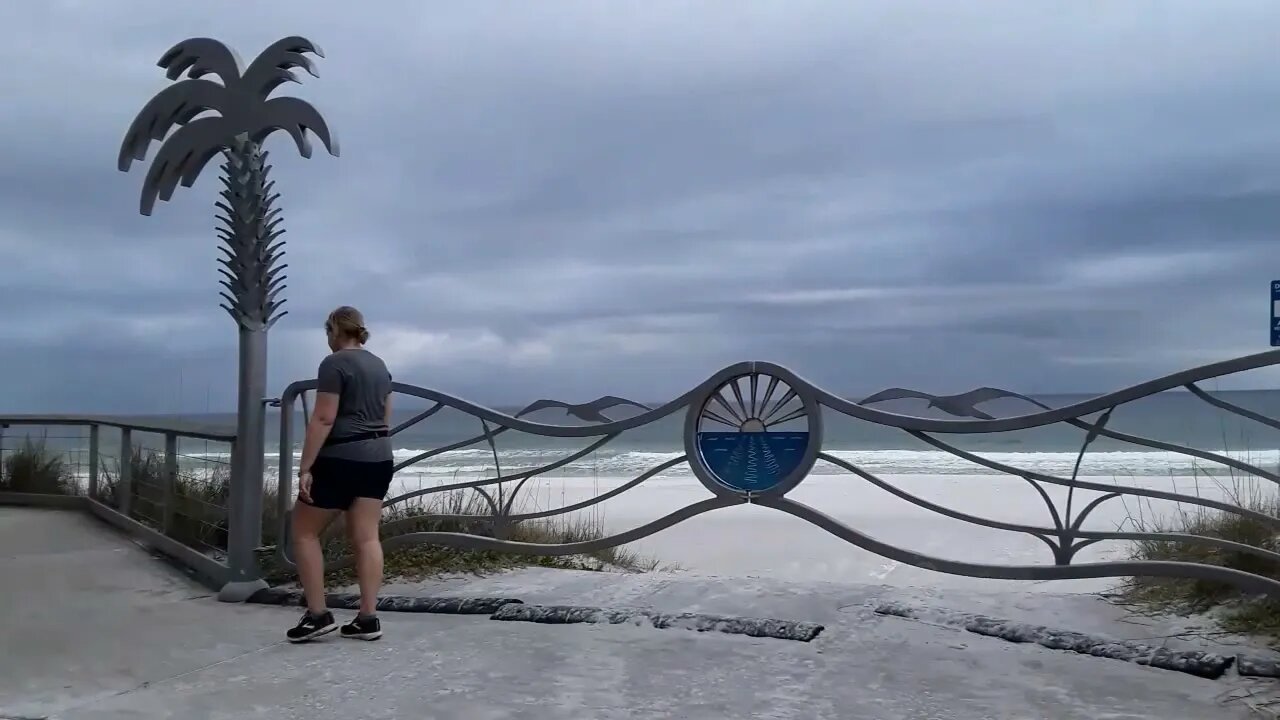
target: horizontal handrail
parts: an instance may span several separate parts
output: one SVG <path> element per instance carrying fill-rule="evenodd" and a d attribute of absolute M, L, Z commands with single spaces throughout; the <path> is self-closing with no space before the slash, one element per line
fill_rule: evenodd
<path fill-rule="evenodd" d="M 20 414 L 18 415 L 0 416 L 0 426 L 89 426 L 96 425 L 154 433 L 171 433 L 186 437 L 224 442 L 233 442 L 237 439 L 234 429 L 178 419 L 160 418 L 153 419 L 104 415 L 40 414 Z"/>

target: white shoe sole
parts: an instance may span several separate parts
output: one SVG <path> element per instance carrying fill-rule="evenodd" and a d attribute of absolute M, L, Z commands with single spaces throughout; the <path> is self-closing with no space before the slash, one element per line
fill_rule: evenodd
<path fill-rule="evenodd" d="M 291 643 L 297 644 L 307 642 L 336 631 L 339 626 L 335 623 L 319 629 L 309 635 L 299 638 L 286 638 Z"/>
<path fill-rule="evenodd" d="M 355 639 L 369 641 L 380 639 L 383 634 L 381 630 L 369 633 L 351 634 L 344 634 L 340 636 L 349 639 Z"/>

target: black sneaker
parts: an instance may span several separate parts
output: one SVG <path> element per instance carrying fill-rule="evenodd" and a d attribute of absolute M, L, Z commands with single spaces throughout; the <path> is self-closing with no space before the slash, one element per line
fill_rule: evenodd
<path fill-rule="evenodd" d="M 376 616 L 367 618 L 357 617 L 341 627 L 340 632 L 341 636 L 345 638 L 366 640 L 370 641 L 379 639 L 382 635 L 380 621 Z"/>
<path fill-rule="evenodd" d="M 331 612 L 327 611 L 318 616 L 313 616 L 311 612 L 307 611 L 296 626 L 288 630 L 286 634 L 289 641 L 295 643 L 307 642 L 337 629 L 337 624 Z"/>

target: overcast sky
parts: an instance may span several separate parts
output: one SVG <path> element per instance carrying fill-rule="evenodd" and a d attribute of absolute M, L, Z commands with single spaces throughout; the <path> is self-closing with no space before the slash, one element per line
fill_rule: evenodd
<path fill-rule="evenodd" d="M 496 404 L 550 396 L 585 401 L 605 392 L 662 400 L 738 359 L 773 359 L 834 390 L 855 394 L 897 385 L 950 393 L 989 383 L 1025 391 L 1103 391 L 1182 368 L 1267 349 L 1268 282 L 1280 275 L 1280 4 L 1274 0 L 1111 2 L 763 2 L 423 2 L 217 2 L 9 0 L 0 5 L 0 365 L 3 411 L 189 412 L 234 407 L 236 329 L 218 305 L 213 222 L 217 167 L 145 218 L 136 211 L 146 164 L 120 174 L 114 160 L 132 116 L 167 82 L 155 61 L 174 43 L 189 36 L 215 36 L 249 58 L 278 37 L 301 33 L 324 48 L 318 77 L 280 90 L 313 101 L 341 138 L 342 157 L 300 158 L 284 134 L 268 140 L 286 218 L 289 312 L 271 335 L 271 389 L 311 375 L 325 349 L 320 325 L 339 303 L 359 306 L 396 378 Z M 1280 378 L 1263 372 L 1240 379 L 1247 386 L 1271 386 Z"/>

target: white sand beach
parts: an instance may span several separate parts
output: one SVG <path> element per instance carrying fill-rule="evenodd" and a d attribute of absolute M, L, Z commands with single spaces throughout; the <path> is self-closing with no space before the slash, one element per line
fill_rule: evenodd
<path fill-rule="evenodd" d="M 1032 582 L 963 578 L 896 563 L 854 546 L 802 520 L 766 507 L 744 505 L 706 513 L 631 544 L 632 548 L 659 561 L 699 575 L 871 583 L 910 587 L 1018 588 L 1024 591 L 1081 592 L 1103 590 L 1115 584 L 1113 580 Z M 991 529 L 946 517 L 913 505 L 856 477 L 845 475 L 812 475 L 788 495 L 874 538 L 935 557 L 979 563 L 1008 565 L 1051 564 L 1049 547 L 1027 534 Z M 1024 480 L 1012 476 L 988 475 L 889 475 L 881 478 L 905 491 L 945 507 L 996 520 L 1047 527 L 1054 525 L 1042 497 Z M 656 478 L 582 513 L 596 516 L 610 534 L 639 526 L 711 495 L 708 490 L 692 478 Z M 631 478 L 549 478 L 529 482 L 516 504 L 525 511 L 543 510 L 578 502 L 620 486 Z M 1134 530 L 1128 517 L 1169 517 L 1180 511 L 1196 512 L 1196 506 L 1128 496 L 1105 501 L 1090 513 L 1083 530 Z M 1098 477 L 1079 478 L 1098 483 L 1121 484 L 1220 499 L 1232 491 L 1230 479 L 1149 476 L 1118 479 Z M 1122 559 L 1128 552 L 1126 541 L 1105 541 L 1080 551 L 1076 562 Z M 1102 493 L 1077 489 L 1072 504 L 1074 516 Z M 1060 513 L 1065 512 L 1068 489 L 1063 487 L 1044 486 Z"/>

